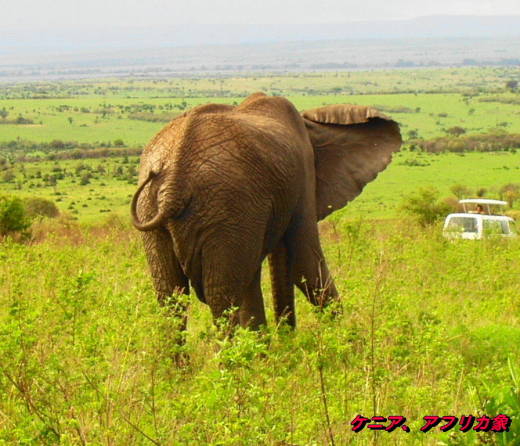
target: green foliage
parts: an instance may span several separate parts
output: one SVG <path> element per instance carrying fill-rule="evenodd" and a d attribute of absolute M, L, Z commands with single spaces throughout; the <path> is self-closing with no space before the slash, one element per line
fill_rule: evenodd
<path fill-rule="evenodd" d="M 520 134 L 514 134 L 498 131 L 485 134 L 474 134 L 452 138 L 446 137 L 440 137 L 429 140 L 417 140 L 413 142 L 425 151 L 432 153 L 449 152 L 469 152 L 476 151 L 481 152 L 504 151 L 513 150 L 520 147 Z"/>
<path fill-rule="evenodd" d="M 506 83 L 506 88 L 510 91 L 515 93 L 518 87 L 518 81 L 513 79 L 512 80 L 508 80 Z"/>
<path fill-rule="evenodd" d="M 59 216 L 59 211 L 55 204 L 50 200 L 38 197 L 32 197 L 24 199 L 24 204 L 28 218 L 42 217 L 46 217 L 53 218 Z"/>
<path fill-rule="evenodd" d="M 6 170 L 3 174 L 2 179 L 4 183 L 13 183 L 16 178 L 16 177 L 15 173 L 11 170 Z"/>
<path fill-rule="evenodd" d="M 454 126 L 449 128 L 445 131 L 450 135 L 455 136 L 459 136 L 467 132 L 466 131 L 463 127 L 458 126 Z"/>
<path fill-rule="evenodd" d="M 162 113 L 158 114 L 147 112 L 138 112 L 134 113 L 128 114 L 128 118 L 134 120 L 139 120 L 151 122 L 159 122 L 164 123 L 169 122 L 177 116 L 177 114 L 167 113 Z"/>
<path fill-rule="evenodd" d="M 425 226 L 432 225 L 446 216 L 450 211 L 450 206 L 445 202 L 439 200 L 439 193 L 437 189 L 433 188 L 422 188 L 417 192 L 405 198 L 402 204 L 401 209 L 405 212 L 415 217 L 421 226 Z"/>
<path fill-rule="evenodd" d="M 468 198 L 472 195 L 471 191 L 467 186 L 460 184 L 456 184 L 450 187 L 450 191 L 459 199 Z"/>
<path fill-rule="evenodd" d="M 90 184 L 90 180 L 92 176 L 91 175 L 90 173 L 84 173 L 86 174 L 82 175 L 80 182 L 80 185 L 84 186 L 85 185 Z"/>
<path fill-rule="evenodd" d="M 520 444 L 520 377 L 517 363 L 516 365 L 510 356 L 507 360 L 509 374 L 500 382 L 492 380 L 483 381 L 477 385 L 475 390 L 480 400 L 481 410 L 485 413 L 507 414 L 512 420 L 509 431 L 499 436 L 497 443 L 500 446 L 507 446 Z"/>
<path fill-rule="evenodd" d="M 485 188 L 480 187 L 476 189 L 476 196 L 481 198 L 487 195 L 488 190 Z"/>
<path fill-rule="evenodd" d="M 16 197 L 12 197 L 4 195 L 0 197 L 0 235 L 4 236 L 11 233 L 24 231 L 30 227 L 30 221 L 27 214 L 22 200 Z"/>
<path fill-rule="evenodd" d="M 323 245 L 342 297 L 343 313 L 335 318 L 319 314 L 298 294 L 298 329 L 293 332 L 274 326 L 267 273 L 262 282 L 270 327 L 260 334 L 240 329 L 231 337 L 224 339 L 212 324 L 209 308 L 191 295 L 187 341 L 182 350 L 190 360 L 176 365 L 174 340 L 178 329 L 166 309 L 157 305 L 139 235 L 120 222 L 90 229 L 54 222 L 46 240 L 30 246 L 8 242 L 0 245 L 0 374 L 0 444 L 106 444 L 108 437 L 114 445 L 179 444 L 251 445 L 310 444 L 353 444 L 367 446 L 374 443 L 374 434 L 367 430 L 354 435 L 349 422 L 356 416 L 404 414 L 412 432 L 386 434 L 397 445 L 473 445 L 482 440 L 484 444 L 518 444 L 518 359 L 520 352 L 518 319 L 519 271 L 520 240 L 470 243 L 445 241 L 435 232 L 389 220 L 379 223 L 338 221 L 332 234 L 324 234 Z M 502 413 L 514 417 L 510 434 L 461 434 L 456 428 L 447 435 L 435 429 L 425 435 L 419 431 L 424 415 L 495 415 Z M 387 444 L 381 436 L 377 444 Z"/>
<path fill-rule="evenodd" d="M 501 187 L 499 191 L 501 198 L 507 201 L 510 208 L 513 208 L 515 201 L 520 198 L 520 183 L 510 183 Z"/>

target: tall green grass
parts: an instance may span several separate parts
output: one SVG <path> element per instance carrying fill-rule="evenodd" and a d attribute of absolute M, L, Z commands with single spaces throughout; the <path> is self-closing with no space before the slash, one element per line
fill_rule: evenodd
<path fill-rule="evenodd" d="M 351 222 L 339 218 L 321 226 L 324 248 L 342 298 L 343 315 L 319 314 L 299 295 L 297 299 L 298 328 L 294 333 L 273 325 L 267 273 L 262 282 L 270 325 L 263 335 L 240 330 L 232 340 L 220 338 L 213 327 L 208 308 L 191 296 L 186 352 L 191 361 L 180 368 L 172 359 L 177 348 L 173 343 L 173 322 L 156 303 L 139 238 L 126 224 L 118 223 L 88 229 L 71 224 L 45 232 L 45 239 L 30 246 L 6 241 L 0 245 L 0 444 L 129 445 L 162 444 L 267 445 L 358 444 L 432 445 L 519 444 L 518 361 L 520 346 L 520 265 L 520 240 L 446 242 L 440 235 L 439 227 L 424 231 L 405 221 Z M 423 415 L 495 415 L 501 412 L 513 417 L 511 432 L 502 434 L 419 432 Z M 405 415 L 412 432 L 353 433 L 349 422 L 357 415 Z"/>

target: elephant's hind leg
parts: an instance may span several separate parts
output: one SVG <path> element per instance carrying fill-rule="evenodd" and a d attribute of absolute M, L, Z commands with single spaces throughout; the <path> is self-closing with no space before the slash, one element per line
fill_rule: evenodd
<path fill-rule="evenodd" d="M 237 284 L 236 280 L 230 279 L 226 280 L 221 278 L 218 283 L 225 283 L 225 285 L 216 286 L 206 281 L 204 288 L 204 292 L 206 300 L 212 311 L 213 318 L 217 321 L 224 316 L 228 316 L 231 329 L 239 323 L 241 326 L 253 329 L 257 329 L 262 325 L 266 325 L 266 320 L 260 284 L 260 269 L 254 275 L 253 279 L 244 285 Z"/>
<path fill-rule="evenodd" d="M 170 233 L 165 229 L 158 229 L 151 231 L 142 233 L 142 236 L 148 261 L 155 289 L 160 303 L 165 304 L 168 298 L 176 294 L 189 294 L 189 286 L 188 279 L 185 275 L 174 252 L 172 239 Z"/>
<path fill-rule="evenodd" d="M 323 307 L 334 301 L 338 301 L 338 294 L 333 280 L 331 276 L 320 244 L 316 221 L 309 219 L 306 223 L 296 228 L 291 234 L 290 249 L 290 253 L 293 257 L 292 266 L 292 278 L 293 282 L 306 296 L 311 303 L 316 306 Z"/>
<path fill-rule="evenodd" d="M 184 273 L 174 252 L 172 239 L 169 232 L 165 229 L 159 229 L 142 233 L 142 235 L 148 262 L 159 303 L 168 308 L 171 316 L 175 317 L 178 327 L 179 334 L 178 339 L 179 343 L 183 342 L 184 335 L 183 333 L 186 329 L 186 303 L 184 299 L 176 299 L 180 294 L 189 295 L 189 284 L 188 279 Z"/>
<path fill-rule="evenodd" d="M 291 278 L 290 263 L 287 249 L 283 240 L 281 240 L 273 252 L 268 256 L 269 261 L 272 287 L 273 302 L 275 317 L 277 324 L 284 320 L 293 329 L 296 325 L 294 295 L 294 287 Z"/>
<path fill-rule="evenodd" d="M 247 288 L 242 299 L 239 310 L 239 321 L 241 326 L 251 328 L 256 330 L 262 325 L 266 325 L 266 320 L 265 311 L 261 289 L 261 270 L 259 269 L 250 285 Z"/>

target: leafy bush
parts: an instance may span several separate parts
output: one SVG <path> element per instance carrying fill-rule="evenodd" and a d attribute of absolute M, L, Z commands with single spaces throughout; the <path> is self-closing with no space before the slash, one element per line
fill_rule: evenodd
<path fill-rule="evenodd" d="M 446 134 L 447 133 L 454 136 L 459 136 L 467 132 L 466 131 L 463 127 L 458 126 L 454 126 L 446 130 Z"/>
<path fill-rule="evenodd" d="M 447 197 L 442 200 L 448 207 L 451 210 L 448 212 L 452 213 L 459 212 L 463 212 L 463 208 L 461 204 L 459 204 L 459 200 L 455 197 L 451 196 L 452 197 Z"/>
<path fill-rule="evenodd" d="M 520 196 L 520 185 L 515 183 L 510 183 L 503 186 L 502 187 L 499 192 L 501 198 L 508 202 L 509 207 L 513 208 L 514 203 Z"/>
<path fill-rule="evenodd" d="M 499 384 L 495 382 L 482 382 L 480 391 L 478 393 L 480 397 L 482 409 L 485 413 L 501 414 L 507 414 L 512 420 L 509 431 L 500 435 L 499 442 L 500 445 L 515 445 L 520 444 L 520 426 L 518 422 L 520 418 L 520 379 L 517 368 L 509 356 L 507 362 L 508 364 L 510 377 L 506 381 Z"/>
<path fill-rule="evenodd" d="M 37 197 L 32 197 L 25 200 L 24 203 L 26 211 L 28 217 L 32 218 L 37 217 L 48 217 L 53 218 L 59 216 L 59 211 L 55 204 L 51 201 L 43 198 Z"/>
<path fill-rule="evenodd" d="M 471 194 L 471 192 L 469 188 L 461 184 L 456 184 L 450 187 L 450 191 L 459 199 L 468 198 Z"/>
<path fill-rule="evenodd" d="M 80 185 L 85 185 L 90 184 L 91 174 L 89 173 L 85 173 L 81 178 Z"/>
<path fill-rule="evenodd" d="M 28 216 L 22 200 L 16 197 L 4 196 L 0 196 L 0 235 L 4 236 L 11 233 L 24 231 L 30 227 L 30 220 Z"/>
<path fill-rule="evenodd" d="M 413 215 L 421 226 L 427 226 L 432 224 L 441 219 L 450 212 L 450 206 L 445 202 L 439 200 L 439 194 L 437 189 L 433 188 L 422 188 L 416 193 L 406 197 L 401 207 L 402 210 L 411 215 Z"/>
<path fill-rule="evenodd" d="M 8 170 L 3 174 L 2 180 L 6 183 L 13 183 L 16 178 L 16 176 L 12 170 Z"/>

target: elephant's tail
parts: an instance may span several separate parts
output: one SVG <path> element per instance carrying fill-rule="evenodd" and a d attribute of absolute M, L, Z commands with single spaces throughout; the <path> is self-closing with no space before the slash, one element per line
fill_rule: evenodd
<path fill-rule="evenodd" d="M 158 204 L 158 212 L 152 219 L 146 222 L 141 222 L 137 214 L 137 204 L 141 193 L 148 183 L 150 183 L 158 174 L 152 171 L 151 170 L 146 179 L 138 188 L 132 199 L 131 208 L 132 221 L 135 228 L 141 231 L 149 231 L 159 228 L 166 220 L 166 219 L 174 217 L 180 213 L 185 208 L 185 201 L 175 197 L 176 193 L 175 188 L 172 184 L 169 184 L 168 178 L 161 186 L 157 196 Z"/>

